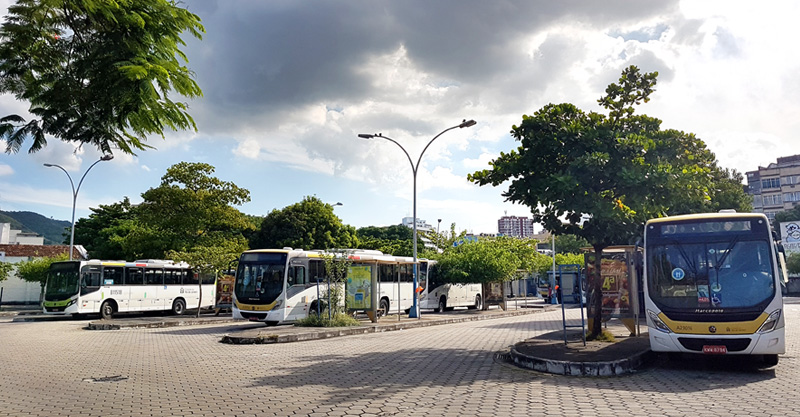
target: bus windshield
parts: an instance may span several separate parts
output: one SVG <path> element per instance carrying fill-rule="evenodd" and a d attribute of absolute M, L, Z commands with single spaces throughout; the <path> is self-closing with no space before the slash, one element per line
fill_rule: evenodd
<path fill-rule="evenodd" d="M 717 239 L 701 242 L 683 242 L 675 240 L 648 246 L 646 251 L 648 260 L 648 292 L 653 301 L 662 308 L 682 310 L 739 308 L 744 309 L 759 306 L 773 298 L 775 293 L 775 286 L 768 242 L 757 240 L 745 240 L 740 237 L 735 237 L 728 239 Z"/>
<path fill-rule="evenodd" d="M 234 289 L 237 300 L 247 303 L 272 303 L 283 292 L 287 253 L 244 253 L 239 263 Z"/>
<path fill-rule="evenodd" d="M 47 274 L 45 297 L 45 301 L 56 301 L 66 299 L 78 293 L 79 262 L 56 262 L 51 264 Z"/>

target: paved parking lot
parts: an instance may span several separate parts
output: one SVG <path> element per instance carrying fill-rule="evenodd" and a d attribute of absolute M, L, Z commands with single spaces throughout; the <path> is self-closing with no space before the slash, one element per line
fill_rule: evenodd
<path fill-rule="evenodd" d="M 637 415 L 711 416 L 726 415 L 800 415 L 800 406 L 793 392 L 800 383 L 797 356 L 800 333 L 800 304 L 787 304 L 787 353 L 775 369 L 761 369 L 746 360 L 660 362 L 636 375 L 602 378 L 563 377 L 523 370 L 494 361 L 493 355 L 516 342 L 561 327 L 561 310 L 523 316 L 296 343 L 265 345 L 232 345 L 219 343 L 220 337 L 251 323 L 86 332 L 82 328 L 88 321 L 18 322 L 0 317 L 0 416 L 84 415 L 89 416 L 149 416 L 153 415 L 218 416 L 318 415 L 323 416 L 464 416 L 595 415 L 604 416 Z"/>

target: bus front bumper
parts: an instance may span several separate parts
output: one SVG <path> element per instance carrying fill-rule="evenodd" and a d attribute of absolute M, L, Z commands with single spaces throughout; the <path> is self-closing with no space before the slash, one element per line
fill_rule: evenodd
<path fill-rule="evenodd" d="M 782 327 L 769 332 L 744 335 L 735 335 L 715 336 L 666 333 L 650 328 L 649 335 L 651 350 L 655 352 L 677 352 L 701 354 L 711 352 L 718 354 L 744 355 L 751 354 L 785 354 L 785 329 Z M 719 349 L 722 345 L 726 349 Z"/>

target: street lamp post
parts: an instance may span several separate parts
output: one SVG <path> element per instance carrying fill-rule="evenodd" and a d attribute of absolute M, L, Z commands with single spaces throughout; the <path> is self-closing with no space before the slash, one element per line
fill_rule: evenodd
<path fill-rule="evenodd" d="M 75 225 L 75 216 L 77 196 L 81 185 L 88 172 L 99 162 L 106 161 L 113 159 L 113 155 L 109 154 L 103 156 L 92 164 L 84 173 L 79 182 L 77 188 L 76 188 L 70 175 L 61 165 L 44 163 L 44 167 L 55 167 L 61 169 L 67 176 L 71 184 L 73 196 L 72 209 L 71 231 L 69 253 L 69 260 L 73 260 L 74 235 Z"/>
<path fill-rule="evenodd" d="M 407 157 L 412 167 L 413 179 L 413 260 L 414 264 L 413 269 L 413 304 L 412 308 L 409 312 L 409 318 L 419 318 L 419 311 L 417 299 L 418 276 L 417 253 L 417 224 L 416 201 L 416 181 L 418 169 L 423 155 L 430 145 L 440 136 L 446 132 L 458 128 L 464 128 L 476 125 L 476 120 L 465 120 L 458 125 L 445 129 L 430 140 L 420 154 L 416 166 L 409 154 L 402 145 L 395 140 L 381 134 L 358 134 L 358 137 L 365 139 L 382 138 L 390 141 L 400 147 Z"/>

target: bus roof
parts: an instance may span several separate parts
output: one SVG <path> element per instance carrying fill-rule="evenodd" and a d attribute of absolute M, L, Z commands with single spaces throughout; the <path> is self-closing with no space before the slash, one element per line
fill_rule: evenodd
<path fill-rule="evenodd" d="M 722 212 L 718 213 L 704 213 L 680 215 L 657 218 L 648 220 L 646 224 L 660 223 L 690 221 L 710 220 L 729 219 L 745 219 L 762 218 L 768 222 L 766 215 L 762 213 L 741 213 Z"/>

